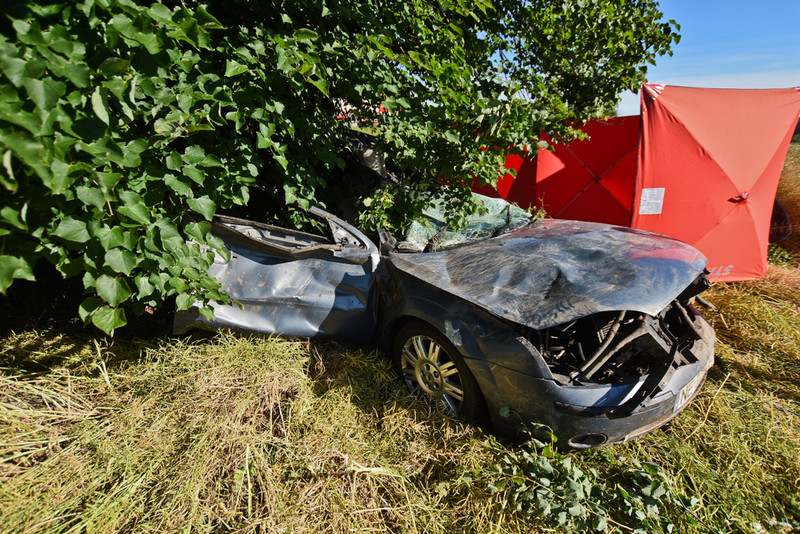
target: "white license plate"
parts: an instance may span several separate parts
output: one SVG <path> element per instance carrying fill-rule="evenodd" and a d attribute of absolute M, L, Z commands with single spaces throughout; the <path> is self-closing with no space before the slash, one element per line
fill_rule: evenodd
<path fill-rule="evenodd" d="M 682 407 L 687 400 L 693 395 L 700 386 L 706 373 L 703 372 L 699 374 L 681 389 L 676 401 L 675 406 L 676 411 Z"/>

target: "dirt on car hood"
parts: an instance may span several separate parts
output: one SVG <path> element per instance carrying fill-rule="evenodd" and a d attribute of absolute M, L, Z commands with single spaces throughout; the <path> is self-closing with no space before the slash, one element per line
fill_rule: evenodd
<path fill-rule="evenodd" d="M 631 310 L 655 315 L 692 283 L 706 266 L 706 258 L 692 247 L 674 239 L 627 228 L 584 222 L 542 219 L 509 234 L 464 245 L 444 251 L 425 253 L 390 253 L 387 259 L 398 269 L 506 319 L 537 329 L 559 325 L 597 312 Z"/>

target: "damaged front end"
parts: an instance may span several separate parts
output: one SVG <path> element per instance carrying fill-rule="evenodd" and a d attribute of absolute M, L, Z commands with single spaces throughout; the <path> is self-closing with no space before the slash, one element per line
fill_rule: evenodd
<path fill-rule="evenodd" d="M 713 362 L 714 334 L 711 327 L 684 294 L 655 315 L 629 311 L 598 313 L 542 330 L 528 330 L 525 337 L 535 350 L 533 355 L 541 357 L 552 375 L 551 389 L 557 434 L 573 448 L 584 448 L 605 445 L 634 438 L 664 424 L 685 407 L 699 391 Z M 699 293 L 708 285 L 707 280 L 703 274 L 690 289 Z"/>
<path fill-rule="evenodd" d="M 697 356 L 692 352 L 695 342 L 702 339 L 701 316 L 692 305 L 675 300 L 655 316 L 629 311 L 599 313 L 560 325 L 535 332 L 532 340 L 557 380 L 567 386 L 587 383 L 600 384 L 610 384 L 628 381 L 646 375 L 663 377 L 656 385 L 670 377 L 670 369 L 697 362 Z"/>
<path fill-rule="evenodd" d="M 709 286 L 704 270 L 707 261 L 696 249 L 668 237 L 594 223 L 545 219 L 534 221 L 497 236 L 410 255 L 392 240 L 384 240 L 386 262 L 398 288 L 410 303 L 392 310 L 390 316 L 412 315 L 433 325 L 459 349 L 481 389 L 496 429 L 504 433 L 516 433 L 521 425 L 543 424 L 554 432 L 560 445 L 578 449 L 602 446 L 634 438 L 662 425 L 684 408 L 699 391 L 714 358 L 714 330 L 692 305 L 695 297 Z M 441 296 L 424 298 L 426 290 Z M 429 289 L 415 289 L 422 281 Z"/>

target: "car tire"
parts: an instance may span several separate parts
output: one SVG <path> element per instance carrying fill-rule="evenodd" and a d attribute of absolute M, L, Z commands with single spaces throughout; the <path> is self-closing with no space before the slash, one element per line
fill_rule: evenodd
<path fill-rule="evenodd" d="M 419 321 L 414 321 L 406 324 L 399 330 L 393 344 L 393 365 L 407 387 L 411 392 L 429 400 L 435 406 L 447 414 L 470 421 L 483 422 L 486 412 L 484 400 L 475 380 L 458 351 L 447 338 L 426 323 Z"/>

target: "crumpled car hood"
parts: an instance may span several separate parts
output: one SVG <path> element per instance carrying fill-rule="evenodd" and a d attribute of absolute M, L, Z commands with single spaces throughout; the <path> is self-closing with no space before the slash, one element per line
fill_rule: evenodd
<path fill-rule="evenodd" d="M 547 219 L 542 219 L 509 234 L 438 252 L 424 253 L 390 253 L 387 259 L 398 269 L 445 291 L 484 308 L 495 315 L 537 329 L 559 325 L 597 312 L 631 310 L 655 315 L 684 290 L 704 269 L 707 259 L 692 247 L 669 237 L 603 224 Z"/>

